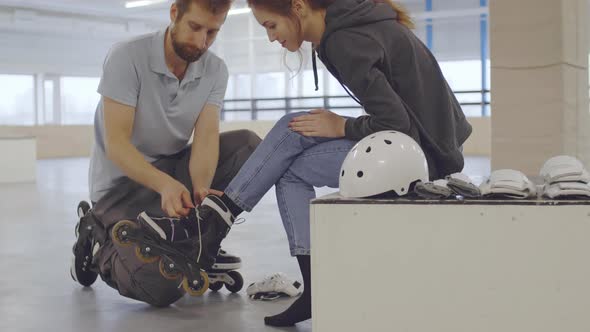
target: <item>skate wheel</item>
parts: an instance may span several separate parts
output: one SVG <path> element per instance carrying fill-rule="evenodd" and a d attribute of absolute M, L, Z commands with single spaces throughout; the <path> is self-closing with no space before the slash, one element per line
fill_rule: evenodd
<path fill-rule="evenodd" d="M 161 275 L 165 278 L 169 280 L 176 280 L 180 275 L 180 273 L 170 268 L 170 264 L 173 263 L 167 259 L 162 258 L 159 262 L 159 268 Z"/>
<path fill-rule="evenodd" d="M 148 264 L 154 263 L 160 259 L 160 257 L 155 255 L 151 255 L 147 253 L 145 253 L 142 247 L 138 246 L 135 249 L 136 257 L 142 262 Z"/>
<path fill-rule="evenodd" d="M 111 233 L 111 237 L 114 243 L 120 246 L 128 246 L 132 244 L 132 243 L 124 233 L 130 230 L 134 230 L 139 227 L 133 222 L 128 220 L 122 220 L 117 223 L 112 229 Z"/>
<path fill-rule="evenodd" d="M 242 276 L 239 272 L 235 271 L 230 271 L 226 274 L 228 274 L 228 276 L 234 280 L 234 285 L 226 284 L 225 285 L 226 289 L 233 293 L 235 293 L 239 292 L 242 288 L 244 284 L 244 281 Z"/>
<path fill-rule="evenodd" d="M 209 289 L 214 292 L 216 292 L 220 290 L 223 286 L 224 285 L 223 282 L 216 282 L 209 285 Z"/>
<path fill-rule="evenodd" d="M 209 287 L 209 281 L 207 273 L 203 271 L 200 271 L 200 276 L 202 280 L 201 284 L 200 285 L 196 287 L 192 285 L 189 284 L 189 280 L 186 276 L 183 278 L 183 282 L 182 284 L 183 288 L 189 295 L 194 296 L 200 296 L 204 294 Z"/>
<path fill-rule="evenodd" d="M 81 201 L 78 205 L 77 212 L 79 218 L 81 218 L 86 215 L 91 208 L 89 203 L 85 201 Z"/>

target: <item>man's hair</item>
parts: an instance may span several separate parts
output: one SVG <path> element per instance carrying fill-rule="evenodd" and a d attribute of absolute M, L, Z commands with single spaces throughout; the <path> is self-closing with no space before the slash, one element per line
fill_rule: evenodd
<path fill-rule="evenodd" d="M 183 16 L 189 9 L 191 3 L 197 3 L 205 8 L 214 14 L 218 14 L 220 12 L 227 10 L 231 7 L 233 0 L 175 0 L 176 5 L 178 10 L 177 20 L 181 20 Z"/>

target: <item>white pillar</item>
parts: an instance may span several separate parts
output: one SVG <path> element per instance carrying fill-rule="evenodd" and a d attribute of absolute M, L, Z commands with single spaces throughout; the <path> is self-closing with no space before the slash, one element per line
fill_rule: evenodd
<path fill-rule="evenodd" d="M 537 175 L 544 161 L 552 156 L 563 154 L 576 156 L 590 167 L 590 118 L 588 100 L 588 8 L 588 0 L 495 0 L 490 2 L 491 91 L 492 97 L 492 169 L 509 168 L 519 169 L 529 175 Z"/>

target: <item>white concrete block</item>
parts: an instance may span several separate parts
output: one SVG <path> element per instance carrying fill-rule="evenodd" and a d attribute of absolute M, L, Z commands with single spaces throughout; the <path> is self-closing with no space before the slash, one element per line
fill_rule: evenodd
<path fill-rule="evenodd" d="M 33 182 L 36 180 L 36 162 L 37 158 L 36 151 L 36 139 L 33 137 L 24 137 L 18 138 L 10 137 L 8 138 L 0 138 L 0 183 L 10 183 Z"/>
<path fill-rule="evenodd" d="M 379 200 L 335 201 L 325 198 L 311 203 L 313 332 L 372 332 L 393 331 L 416 332 L 434 331 L 441 332 L 585 332 L 590 331 L 590 316 L 586 313 L 590 303 L 590 264 L 583 263 L 590 261 L 590 208 L 588 204 L 560 206 L 499 204 L 503 205 L 398 204 Z"/>

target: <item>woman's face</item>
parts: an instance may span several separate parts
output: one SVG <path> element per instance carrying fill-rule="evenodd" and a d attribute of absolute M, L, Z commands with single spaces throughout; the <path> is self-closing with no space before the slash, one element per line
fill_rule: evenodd
<path fill-rule="evenodd" d="M 271 42 L 277 41 L 285 48 L 292 52 L 298 51 L 303 42 L 300 32 L 297 25 L 294 21 L 287 17 L 276 14 L 262 8 L 253 7 L 252 11 L 258 23 L 266 29 L 269 40 Z"/>

